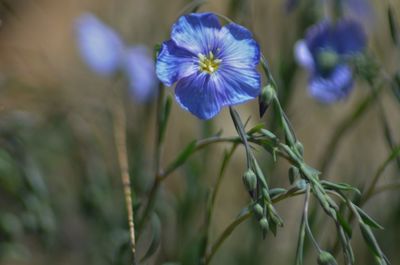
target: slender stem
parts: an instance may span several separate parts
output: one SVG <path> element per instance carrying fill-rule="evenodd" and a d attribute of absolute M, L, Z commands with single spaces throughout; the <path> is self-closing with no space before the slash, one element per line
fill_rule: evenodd
<path fill-rule="evenodd" d="M 216 181 L 215 188 L 213 189 L 210 201 L 208 208 L 206 219 L 205 230 L 206 235 L 204 244 L 203 255 L 203 260 L 205 260 L 208 247 L 210 231 L 211 223 L 212 216 L 215 204 L 216 199 L 224 174 L 228 164 L 236 149 L 237 145 L 236 143 L 232 145 L 232 146 L 228 153 L 226 153 L 221 165 L 219 172 L 218 177 Z"/>
<path fill-rule="evenodd" d="M 368 202 L 371 198 L 377 194 L 389 189 L 391 189 L 390 184 L 376 188 L 376 186 L 382 174 L 390 162 L 394 159 L 400 155 L 400 146 L 397 146 L 385 161 L 379 167 L 376 172 L 369 187 L 362 198 L 361 199 L 359 205 L 360 208 Z M 335 257 L 338 253 L 339 247 L 339 241 L 337 240 L 334 245 L 333 250 L 333 254 Z M 349 219 L 349 220 L 350 225 L 353 221 L 355 216 L 354 215 L 354 211 L 350 212 Z M 400 183 L 397 183 L 393 189 L 397 188 L 395 187 L 400 187 Z"/>
<path fill-rule="evenodd" d="M 400 182 L 396 182 L 398 183 L 392 183 L 380 186 L 375 188 L 374 192 L 373 192 L 369 198 L 365 199 L 365 203 L 366 202 L 373 197 L 378 194 L 389 190 L 393 190 L 400 189 Z"/>
<path fill-rule="evenodd" d="M 235 219 L 223 232 L 214 244 L 212 245 L 210 253 L 206 256 L 205 263 L 205 265 L 208 265 L 217 251 L 224 242 L 232 233 L 235 229 L 238 226 L 246 220 L 250 218 L 252 216 L 252 212 L 249 211 L 249 212 Z"/>
<path fill-rule="evenodd" d="M 211 261 L 213 257 L 218 250 L 221 246 L 232 233 L 235 229 L 238 226 L 246 220 L 250 218 L 252 216 L 252 212 L 250 210 L 249 212 L 235 219 L 232 223 L 228 225 L 212 246 L 210 251 L 206 256 L 205 261 L 205 265 L 208 265 Z M 296 193 L 293 193 L 280 196 L 271 199 L 271 202 L 275 204 L 287 198 L 294 197 L 302 194 L 305 192 L 300 192 Z"/>
<path fill-rule="evenodd" d="M 310 188 L 309 183 L 307 186 L 305 200 L 304 205 L 303 216 L 307 233 L 311 240 L 314 246 L 318 253 L 321 253 L 321 250 L 316 240 L 313 235 L 313 234 L 309 225 L 308 218 L 308 214 L 310 195 Z"/>
<path fill-rule="evenodd" d="M 382 174 L 391 161 L 396 158 L 400 155 L 400 146 L 396 146 L 393 151 L 389 156 L 382 164 L 378 169 L 374 176 L 370 185 L 365 194 L 365 195 L 361 201 L 360 205 L 362 206 L 374 193 L 375 188 Z"/>
<path fill-rule="evenodd" d="M 373 105 L 372 103 L 376 101 L 375 93 L 371 93 L 360 101 L 352 113 L 341 121 L 334 131 L 334 134 L 327 146 L 322 156 L 322 159 L 320 163 L 319 169 L 323 174 L 327 174 L 330 165 L 336 154 L 337 150 L 339 146 L 339 143 L 343 137 L 356 123 L 363 115 L 362 114 L 367 112 L 365 111 Z M 380 91 L 378 89 L 377 93 Z"/>
<path fill-rule="evenodd" d="M 212 144 L 217 143 L 241 143 L 241 141 L 240 137 L 236 136 L 226 137 L 217 136 L 214 136 L 200 140 L 197 141 L 194 149 L 195 149 L 192 154 Z M 171 165 L 166 167 L 165 171 L 161 172 L 159 176 L 160 179 L 163 180 L 177 169 L 180 165 L 176 165 L 172 166 Z M 277 154 L 288 161 L 291 162 L 292 160 L 288 155 L 280 150 L 275 150 L 276 154 Z M 253 137 L 248 137 L 248 141 L 255 144 L 261 144 L 261 143 L 258 139 Z"/>
<path fill-rule="evenodd" d="M 164 98 L 165 90 L 162 84 L 160 84 L 157 104 L 156 117 L 156 126 L 157 130 L 155 142 L 154 160 L 155 164 L 155 176 L 153 184 L 149 194 L 147 203 L 140 220 L 138 224 L 138 237 L 142 232 L 145 224 L 154 206 L 155 201 L 161 181 L 160 175 L 162 175 L 161 164 L 161 159 L 163 147 L 163 143 L 161 135 L 163 110 Z"/>
<path fill-rule="evenodd" d="M 130 180 L 128 158 L 126 142 L 126 117 L 122 102 L 123 101 L 114 103 L 113 113 L 114 125 L 114 129 L 115 143 L 118 156 L 118 159 L 124 195 L 128 217 L 128 221 L 130 232 L 131 249 L 133 257 L 133 264 L 136 264 L 136 252 L 135 235 L 134 214 L 132 196 L 131 185 Z"/>

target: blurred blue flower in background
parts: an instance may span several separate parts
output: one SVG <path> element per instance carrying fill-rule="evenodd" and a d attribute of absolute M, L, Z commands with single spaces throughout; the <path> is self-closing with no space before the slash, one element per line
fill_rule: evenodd
<path fill-rule="evenodd" d="M 148 101 L 155 96 L 159 82 L 156 75 L 155 70 L 155 66 L 154 61 L 147 48 L 143 46 L 136 46 L 127 49 L 125 53 L 124 66 L 124 70 L 129 80 L 130 90 L 134 98 L 141 102 L 145 102 Z"/>
<path fill-rule="evenodd" d="M 93 15 L 89 13 L 80 16 L 76 22 L 76 30 L 78 46 L 81 56 L 89 67 L 97 74 L 109 77 L 121 72 L 126 75 L 132 95 L 136 101 L 141 102 L 149 101 L 156 93 L 158 85 L 158 80 L 155 73 L 155 65 L 151 55 L 144 46 L 140 46 L 126 47 L 122 39 L 113 29 L 106 25 Z"/>
<path fill-rule="evenodd" d="M 220 112 L 221 108 L 245 102 L 258 96 L 260 92 L 260 76 L 256 68 L 260 58 L 260 52 L 259 47 L 249 31 L 245 28 L 231 22 L 222 28 L 217 17 L 211 13 L 198 13 L 183 16 L 173 26 L 170 40 L 164 42 L 157 59 L 156 70 L 157 76 L 165 85 L 170 86 L 177 82 L 175 90 L 176 98 L 181 107 L 189 111 L 200 119 L 210 119 Z"/>
<path fill-rule="evenodd" d="M 120 62 L 124 48 L 123 42 L 115 31 L 103 23 L 91 14 L 84 14 L 79 17 L 76 23 L 76 29 L 78 45 L 82 56 L 85 61 L 93 71 L 101 75 L 112 75 L 117 71 L 120 65 Z"/>
<path fill-rule="evenodd" d="M 350 20 L 340 20 L 336 22 L 324 21 L 313 26 L 307 31 L 305 39 L 298 41 L 295 47 L 295 55 L 298 62 L 300 64 L 310 72 L 309 89 L 310 94 L 319 101 L 323 103 L 332 103 L 344 99 L 349 95 L 353 85 L 353 72 L 348 60 L 353 56 L 362 52 L 366 45 L 367 39 L 362 27 L 357 22 Z"/>

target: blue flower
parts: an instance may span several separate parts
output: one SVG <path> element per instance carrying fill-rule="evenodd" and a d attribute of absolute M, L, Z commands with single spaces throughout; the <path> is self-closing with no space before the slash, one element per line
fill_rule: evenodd
<path fill-rule="evenodd" d="M 103 23 L 91 14 L 84 14 L 77 19 L 76 28 L 78 47 L 82 57 L 91 69 L 98 74 L 106 76 L 112 76 L 120 72 L 126 75 L 129 82 L 130 90 L 135 100 L 139 102 L 145 102 L 151 100 L 156 93 L 158 85 L 158 81 L 155 72 L 155 65 L 152 57 L 144 46 L 127 47 L 119 36 L 114 30 Z"/>
<path fill-rule="evenodd" d="M 260 92 L 260 76 L 256 69 L 260 59 L 260 52 L 259 47 L 249 31 L 240 25 L 230 23 L 222 27 L 214 13 L 197 13 L 183 16 L 172 26 L 171 39 L 163 43 L 157 59 L 156 72 L 159 79 L 167 86 L 171 86 L 176 82 L 175 93 L 176 100 L 182 107 L 201 119 L 210 119 L 220 112 L 222 107 L 243 103 L 258 96 Z"/>
<path fill-rule="evenodd" d="M 76 23 L 76 29 L 78 45 L 81 55 L 86 62 L 93 71 L 99 74 L 108 76 L 114 74 L 120 66 L 120 62 L 124 48 L 123 42 L 115 31 L 100 21 L 92 14 L 83 14 L 78 19 Z"/>
<path fill-rule="evenodd" d="M 366 45 L 366 36 L 361 26 L 353 20 L 341 20 L 336 23 L 325 21 L 313 26 L 307 31 L 305 39 L 298 41 L 295 47 L 295 55 L 298 62 L 300 64 L 310 72 L 309 91 L 312 96 L 323 103 L 332 103 L 346 98 L 349 94 L 353 85 L 353 73 L 348 61 L 353 56 L 363 51 Z"/>

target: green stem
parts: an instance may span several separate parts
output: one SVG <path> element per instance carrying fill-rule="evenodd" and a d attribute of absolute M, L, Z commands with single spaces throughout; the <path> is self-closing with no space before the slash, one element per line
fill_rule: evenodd
<path fill-rule="evenodd" d="M 327 174 L 330 165 L 335 156 L 341 140 L 345 134 L 351 130 L 356 123 L 363 115 L 373 104 L 376 100 L 375 93 L 371 93 L 359 102 L 353 112 L 348 116 L 343 119 L 339 124 L 334 131 L 334 134 L 327 146 L 322 156 L 322 160 L 321 160 L 319 168 L 323 174 Z M 379 93 L 379 89 L 376 93 Z"/>
<path fill-rule="evenodd" d="M 205 261 L 205 257 L 208 246 L 210 231 L 212 215 L 214 210 L 215 202 L 222 180 L 225 174 L 225 170 L 236 149 L 237 145 L 235 142 L 228 153 L 226 153 L 225 157 L 221 165 L 221 166 L 216 183 L 211 196 L 210 204 L 208 208 L 205 227 L 206 233 L 205 242 L 204 240 L 203 258 Z"/>
<path fill-rule="evenodd" d="M 210 253 L 206 256 L 205 263 L 205 265 L 208 265 L 211 261 L 217 251 L 224 242 L 232 233 L 235 229 L 238 226 L 246 220 L 250 218 L 252 216 L 252 212 L 249 211 L 249 212 L 242 216 L 234 220 L 223 232 L 213 245 L 212 245 Z"/>
<path fill-rule="evenodd" d="M 163 112 L 164 98 L 165 90 L 162 84 L 160 84 L 157 105 L 156 116 L 156 124 L 157 132 L 155 142 L 154 160 L 155 162 L 155 177 L 154 182 L 149 194 L 148 198 L 149 198 L 142 216 L 138 224 L 138 238 L 141 234 L 144 226 L 154 206 L 156 197 L 160 183 L 161 165 L 161 159 L 163 147 L 163 137 L 161 137 L 162 131 L 162 122 Z"/>
<path fill-rule="evenodd" d="M 365 200 L 365 203 L 370 199 L 376 195 L 380 194 L 381 193 L 389 190 L 393 190 L 400 189 L 400 182 L 396 183 L 392 183 L 380 186 L 375 188 L 374 192 L 372 193 L 370 197 Z"/>
<path fill-rule="evenodd" d="M 307 233 L 313 244 L 318 253 L 321 253 L 321 250 L 316 240 L 313 235 L 313 234 L 309 225 L 308 218 L 308 214 L 310 195 L 310 187 L 308 184 L 307 186 L 305 200 L 303 213 L 304 223 L 305 221 L 305 226 Z"/>
<path fill-rule="evenodd" d="M 400 146 L 396 146 L 398 147 L 395 147 L 391 154 L 388 157 L 381 165 L 378 169 L 373 178 L 371 184 L 367 190 L 364 197 L 361 201 L 360 206 L 362 206 L 374 193 L 375 188 L 382 174 L 386 168 L 389 164 L 391 162 L 395 159 L 400 155 Z"/>
<path fill-rule="evenodd" d="M 238 226 L 246 220 L 250 218 L 252 216 L 252 212 L 250 210 L 249 212 L 237 218 L 229 225 L 228 225 L 212 246 L 210 251 L 206 256 L 205 261 L 205 265 L 208 265 L 211 261 L 213 257 L 218 250 L 221 246 L 232 233 L 235 229 Z M 271 200 L 273 204 L 277 203 L 287 198 L 294 197 L 302 194 L 305 192 L 299 192 L 297 193 L 292 193 L 281 196 L 276 197 Z"/>

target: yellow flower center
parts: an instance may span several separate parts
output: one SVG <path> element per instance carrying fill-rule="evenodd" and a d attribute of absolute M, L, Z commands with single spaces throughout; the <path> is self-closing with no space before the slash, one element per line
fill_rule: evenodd
<path fill-rule="evenodd" d="M 209 56 L 206 56 L 200 53 L 198 54 L 199 62 L 199 67 L 202 72 L 207 72 L 205 73 L 211 74 L 218 70 L 220 63 L 221 65 L 222 60 L 215 58 L 213 53 L 210 51 L 208 55 Z"/>

